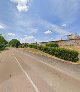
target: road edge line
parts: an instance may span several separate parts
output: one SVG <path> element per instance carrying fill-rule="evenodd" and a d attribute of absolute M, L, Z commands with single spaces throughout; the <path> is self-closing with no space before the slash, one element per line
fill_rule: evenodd
<path fill-rule="evenodd" d="M 56 70 L 60 72 L 69 76 L 80 81 L 80 80 L 77 76 L 77 78 L 72 76 L 72 75 L 66 72 L 66 73 L 62 70 L 51 65 L 46 63 L 41 60 L 36 59 L 38 58 L 32 57 L 32 56 L 22 52 L 23 54 L 34 59 L 35 60 L 39 61 L 41 63 L 45 64 L 47 66 L 51 67 L 51 68 Z"/>
<path fill-rule="evenodd" d="M 41 92 L 39 90 L 32 80 L 29 76 L 25 71 L 21 65 L 16 57 L 14 57 L 15 59 L 22 71 L 28 79 L 34 88 L 36 92 Z"/>

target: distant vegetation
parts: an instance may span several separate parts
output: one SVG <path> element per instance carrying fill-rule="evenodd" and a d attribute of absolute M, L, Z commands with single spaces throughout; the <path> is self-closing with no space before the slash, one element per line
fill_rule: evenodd
<path fill-rule="evenodd" d="M 12 39 L 9 43 L 9 46 L 18 48 L 20 45 L 20 41 L 16 39 Z"/>
<path fill-rule="evenodd" d="M 0 35 L 0 51 L 5 49 L 7 47 L 16 47 L 17 48 L 21 45 L 19 40 L 15 39 L 13 39 L 9 42 L 8 43 L 2 35 Z"/>
<path fill-rule="evenodd" d="M 51 44 L 49 43 L 48 45 L 44 46 L 42 46 L 34 44 L 22 44 L 22 46 L 20 47 L 25 48 L 25 47 L 28 48 L 26 47 L 37 49 L 49 54 L 57 57 L 61 59 L 68 60 L 69 61 L 76 62 L 80 59 L 78 57 L 79 53 L 76 51 L 62 48 L 59 48 L 57 44 L 52 46 L 52 42 Z"/>
<path fill-rule="evenodd" d="M 19 48 L 28 48 L 26 47 L 37 49 L 49 54 L 50 54 L 59 58 L 62 59 L 74 62 L 76 62 L 80 59 L 78 57 L 79 53 L 76 51 L 63 48 L 60 48 L 57 43 L 47 43 L 46 46 L 40 46 L 39 44 L 35 44 L 23 43 L 21 44 L 19 40 L 15 39 L 13 39 L 9 42 L 8 43 L 2 35 L 0 35 L 0 50 L 6 49 L 4 48 L 7 46 Z"/>
<path fill-rule="evenodd" d="M 7 44 L 8 43 L 2 35 L 0 35 L 0 51 L 5 49 L 5 48 Z"/>

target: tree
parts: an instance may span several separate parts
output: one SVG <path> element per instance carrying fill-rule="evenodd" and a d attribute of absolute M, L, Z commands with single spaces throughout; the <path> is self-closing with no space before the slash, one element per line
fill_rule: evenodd
<path fill-rule="evenodd" d="M 19 44 L 20 46 L 20 41 L 16 39 L 13 39 L 9 42 L 10 46 L 18 48 Z"/>
<path fill-rule="evenodd" d="M 0 50 L 6 49 L 5 48 L 7 43 L 8 43 L 2 35 L 0 35 Z"/>

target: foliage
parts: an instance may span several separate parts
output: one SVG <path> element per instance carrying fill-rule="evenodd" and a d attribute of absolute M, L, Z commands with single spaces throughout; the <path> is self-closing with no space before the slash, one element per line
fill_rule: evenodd
<path fill-rule="evenodd" d="M 9 43 L 11 47 L 15 47 L 18 48 L 20 44 L 20 41 L 16 39 L 12 39 Z"/>
<path fill-rule="evenodd" d="M 76 51 L 62 48 L 56 47 L 52 47 L 54 48 L 46 46 L 42 46 L 31 44 L 29 44 L 28 47 L 37 49 L 52 55 L 57 57 L 61 59 L 68 60 L 73 62 L 77 62 L 79 60 L 78 55 L 79 53 Z"/>
<path fill-rule="evenodd" d="M 59 45 L 55 42 L 49 42 L 45 44 L 47 45 L 45 46 L 52 47 L 59 47 Z"/>
<path fill-rule="evenodd" d="M 48 48 L 49 50 L 48 49 L 49 52 L 48 53 L 62 59 L 67 60 L 74 62 L 77 62 L 79 60 L 78 55 L 79 53 L 76 51 L 62 48 Z"/>
<path fill-rule="evenodd" d="M 7 43 L 8 43 L 2 35 L 0 35 L 0 50 L 6 49 L 5 48 Z"/>
<path fill-rule="evenodd" d="M 28 46 L 31 48 L 33 48 L 37 49 L 37 45 L 35 44 L 29 44 Z"/>
<path fill-rule="evenodd" d="M 30 47 L 28 45 L 30 44 L 27 43 L 24 43 L 20 44 L 19 48 L 25 48 Z"/>

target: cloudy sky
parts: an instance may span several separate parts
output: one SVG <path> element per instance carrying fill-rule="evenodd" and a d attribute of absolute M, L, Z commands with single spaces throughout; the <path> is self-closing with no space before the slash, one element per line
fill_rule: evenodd
<path fill-rule="evenodd" d="M 18 39 L 22 42 L 32 42 L 47 41 L 58 40 L 62 38 L 62 39 L 66 39 L 66 35 L 74 33 L 80 34 L 80 0 L 0 0 L 0 33 L 4 35 L 7 40 L 10 40 L 15 38 Z"/>

